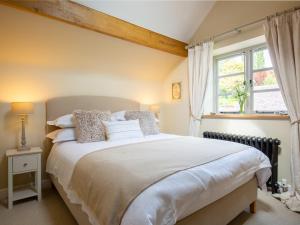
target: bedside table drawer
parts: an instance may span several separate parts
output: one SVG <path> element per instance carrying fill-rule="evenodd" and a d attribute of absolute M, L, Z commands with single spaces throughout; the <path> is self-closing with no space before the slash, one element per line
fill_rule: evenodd
<path fill-rule="evenodd" d="M 17 156 L 13 157 L 13 172 L 15 173 L 28 171 L 32 170 L 36 170 L 38 167 L 38 155 L 34 154 L 36 155 L 29 155 Z"/>

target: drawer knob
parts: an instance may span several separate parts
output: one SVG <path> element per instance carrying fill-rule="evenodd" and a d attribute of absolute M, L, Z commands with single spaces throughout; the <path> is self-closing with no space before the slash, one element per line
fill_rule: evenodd
<path fill-rule="evenodd" d="M 27 163 L 25 163 L 24 162 L 23 167 L 25 167 L 29 164 Z"/>

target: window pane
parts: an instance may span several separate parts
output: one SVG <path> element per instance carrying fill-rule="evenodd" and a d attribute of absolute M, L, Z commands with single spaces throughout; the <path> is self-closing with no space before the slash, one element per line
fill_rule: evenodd
<path fill-rule="evenodd" d="M 239 111 L 239 107 L 238 100 L 234 99 L 233 97 L 229 95 L 230 96 L 219 96 L 218 99 L 219 108 L 218 109 L 219 112 L 237 112 Z"/>
<path fill-rule="evenodd" d="M 270 92 L 259 92 L 255 93 L 254 91 L 254 111 L 261 111 L 265 112 L 272 111 L 270 112 L 279 111 L 287 111 L 286 107 L 285 105 L 281 94 L 280 91 L 272 91 Z"/>
<path fill-rule="evenodd" d="M 234 87 L 239 83 L 243 83 L 244 81 L 244 75 L 237 75 L 228 77 L 220 78 L 219 79 L 219 88 L 218 92 L 219 96 L 218 102 L 219 106 L 218 105 L 218 110 L 222 112 L 228 112 L 239 111 L 239 106 L 238 101 L 234 98 L 233 93 L 234 95 Z"/>
<path fill-rule="evenodd" d="M 227 74 L 243 73 L 244 71 L 244 55 L 237 55 L 232 57 L 224 59 L 218 61 L 218 76 L 229 75 Z"/>
<path fill-rule="evenodd" d="M 221 78 L 219 78 L 219 92 L 218 90 L 219 95 L 223 95 L 225 96 L 233 93 L 234 89 L 234 88 L 237 84 L 245 82 L 244 81 L 244 75 L 236 75 L 227 77 Z"/>
<path fill-rule="evenodd" d="M 279 88 L 275 75 L 273 70 L 266 70 L 268 71 L 263 71 L 257 72 L 253 74 L 253 85 L 254 90 L 263 90 L 270 89 Z"/>
<path fill-rule="evenodd" d="M 261 69 L 268 68 L 272 67 L 272 65 L 268 50 L 269 49 L 259 49 L 261 50 L 254 51 L 253 54 L 253 69 L 256 70 Z"/>

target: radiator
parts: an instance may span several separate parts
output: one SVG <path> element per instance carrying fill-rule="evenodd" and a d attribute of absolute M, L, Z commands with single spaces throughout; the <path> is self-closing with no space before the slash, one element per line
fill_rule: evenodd
<path fill-rule="evenodd" d="M 263 137 L 264 138 L 259 137 L 249 136 L 238 135 L 222 133 L 212 132 L 207 131 L 203 132 L 203 137 L 206 138 L 217 139 L 240 143 L 255 147 L 257 149 L 263 152 L 270 160 L 272 168 L 271 167 L 272 172 L 272 176 L 270 178 L 267 183 L 268 190 L 272 191 L 272 193 L 275 193 L 277 188 L 276 188 L 278 176 L 278 153 L 280 142 L 280 140 L 271 138 Z"/>

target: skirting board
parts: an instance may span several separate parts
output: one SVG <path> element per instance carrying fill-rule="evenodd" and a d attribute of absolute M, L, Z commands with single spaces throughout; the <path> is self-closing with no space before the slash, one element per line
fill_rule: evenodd
<path fill-rule="evenodd" d="M 47 189 L 51 188 L 51 180 L 49 179 L 43 179 L 42 182 L 42 189 Z M 0 198 L 1 200 L 7 198 L 8 196 L 8 192 L 7 188 L 2 188 L 4 189 L 0 189 Z M 34 183 L 29 183 L 27 184 L 19 185 L 17 186 L 13 186 L 16 188 L 21 188 L 32 184 Z"/>

